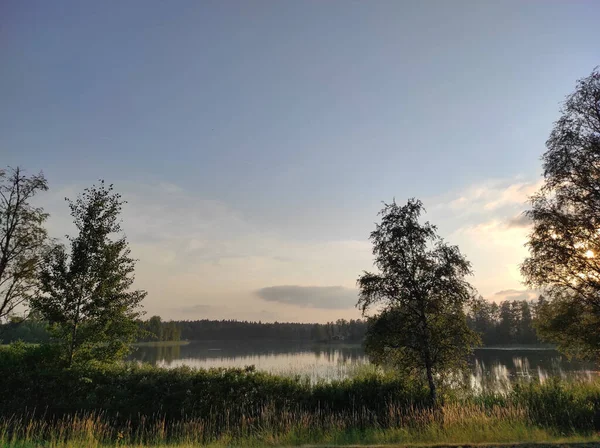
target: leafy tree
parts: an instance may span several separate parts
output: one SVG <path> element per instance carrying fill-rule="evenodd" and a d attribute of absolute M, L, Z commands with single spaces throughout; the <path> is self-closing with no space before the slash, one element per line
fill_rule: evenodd
<path fill-rule="evenodd" d="M 181 337 L 181 332 L 176 322 L 172 321 L 162 324 L 161 333 L 161 340 L 168 341 L 179 341 Z"/>
<path fill-rule="evenodd" d="M 376 363 L 391 362 L 413 374 L 426 376 L 432 403 L 437 402 L 437 377 L 447 371 L 466 367 L 466 357 L 478 341 L 477 335 L 467 327 L 465 308 L 474 298 L 474 290 L 464 277 L 471 274 L 471 265 L 460 252 L 457 246 L 448 245 L 436 234 L 437 228 L 428 222 L 421 224 L 419 218 L 424 209 L 420 201 L 411 198 L 405 206 L 398 206 L 395 202 L 385 205 L 380 214 L 383 218 L 369 237 L 373 244 L 374 263 L 380 273 L 365 272 L 357 279 L 360 291 L 358 305 L 364 314 L 374 307 L 381 312 L 371 320 L 366 339 L 365 348 Z"/>
<path fill-rule="evenodd" d="M 562 114 L 554 126 L 546 145 L 548 150 L 543 154 L 544 183 L 540 191 L 531 198 L 531 209 L 526 212 L 534 224 L 527 244 L 530 254 L 520 268 L 529 286 L 543 289 L 548 302 L 540 307 L 537 322 L 538 333 L 547 340 L 557 344 L 563 352 L 594 358 L 600 357 L 600 71 L 597 67 L 588 77 L 578 81 L 575 92 L 568 96 L 561 110 Z"/>
<path fill-rule="evenodd" d="M 148 331 L 157 339 L 155 340 L 161 341 L 163 336 L 163 332 L 162 323 L 160 316 L 153 316 L 149 319 L 148 324 Z"/>
<path fill-rule="evenodd" d="M 121 232 L 120 212 L 124 202 L 119 194 L 113 192 L 113 186 L 106 187 L 102 180 L 100 186 L 88 188 L 74 201 L 67 200 L 79 235 L 69 238 L 70 252 L 63 246 L 57 247 L 48 258 L 41 274 L 41 294 L 32 301 L 32 305 L 50 323 L 54 336 L 63 344 L 67 364 L 92 359 L 108 361 L 123 355 L 137 332 L 136 320 L 141 314 L 139 307 L 147 292 L 139 290 L 130 290 L 134 280 L 135 260 L 131 258 L 128 242 L 124 236 L 113 237 Z"/>
<path fill-rule="evenodd" d="M 41 208 L 32 205 L 31 201 L 37 193 L 48 189 L 47 182 L 42 173 L 27 177 L 20 168 L 5 170 L 0 170 L 0 322 L 6 319 L 20 305 L 26 303 L 36 288 L 41 261 L 49 246 L 47 232 L 43 226 L 48 216 Z"/>

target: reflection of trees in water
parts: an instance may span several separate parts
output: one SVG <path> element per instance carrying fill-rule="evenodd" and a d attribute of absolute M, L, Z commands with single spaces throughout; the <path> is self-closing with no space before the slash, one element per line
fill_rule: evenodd
<path fill-rule="evenodd" d="M 173 361 L 181 358 L 181 345 L 167 346 L 155 345 L 157 346 L 149 346 L 137 347 L 129 358 L 149 364 L 155 366 L 160 363 L 171 364 Z"/>
<path fill-rule="evenodd" d="M 342 363 L 354 363 L 365 360 L 366 356 L 361 346 L 350 346 L 328 345 L 323 346 L 319 345 L 311 348 L 312 353 L 314 353 L 317 360 L 323 356 L 331 363 L 335 362 Z"/>
<path fill-rule="evenodd" d="M 564 379 L 573 377 L 582 378 L 591 378 L 591 372 L 598 369 L 593 363 L 575 360 L 570 360 L 553 350 L 500 350 L 483 349 L 477 351 L 471 362 L 472 373 L 471 378 L 471 385 L 476 390 L 492 390 L 501 392 L 510 390 L 514 382 L 545 381 L 548 377 L 557 376 Z"/>
<path fill-rule="evenodd" d="M 131 359 L 150 363 L 154 365 L 158 363 L 171 364 L 173 360 L 182 359 L 209 360 L 222 360 L 239 361 L 243 364 L 245 360 L 253 358 L 272 357 L 280 355 L 292 356 L 296 354 L 311 354 L 317 361 L 323 359 L 330 363 L 355 363 L 365 360 L 365 354 L 360 345 L 316 345 L 312 344 L 269 341 L 208 341 L 206 342 L 193 342 L 187 345 L 179 346 L 146 346 L 140 347 L 132 354 Z"/>
<path fill-rule="evenodd" d="M 347 366 L 368 362 L 361 346 L 345 344 L 324 344 L 296 343 L 272 341 L 203 341 L 180 346 L 167 346 L 139 347 L 130 358 L 151 364 L 168 366 L 186 364 L 198 367 L 207 366 L 244 366 L 252 364 L 263 364 L 265 368 L 292 373 L 308 374 L 312 376 L 325 375 L 343 376 L 352 371 Z M 594 364 L 573 360 L 569 360 L 552 350 L 532 350 L 514 349 L 508 350 L 486 349 L 476 351 L 471 360 L 471 375 L 469 381 L 474 389 L 490 389 L 501 391 L 510 388 L 510 384 L 515 381 L 544 380 L 551 376 L 569 376 L 590 377 L 590 372 L 599 370 Z"/>

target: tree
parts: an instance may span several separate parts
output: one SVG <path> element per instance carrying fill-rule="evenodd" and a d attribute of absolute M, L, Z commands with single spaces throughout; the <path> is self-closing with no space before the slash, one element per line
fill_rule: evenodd
<path fill-rule="evenodd" d="M 528 286 L 542 289 L 547 301 L 539 310 L 536 326 L 539 333 L 546 340 L 557 344 L 563 352 L 593 358 L 600 358 L 600 71 L 597 67 L 588 77 L 578 81 L 575 92 L 568 96 L 561 110 L 561 116 L 556 123 L 546 143 L 547 149 L 543 156 L 544 183 L 540 191 L 531 198 L 531 209 L 525 212 L 534 225 L 528 241 L 529 256 L 520 268 Z"/>
<path fill-rule="evenodd" d="M 525 300 L 524 300 L 519 303 L 520 314 L 520 318 L 519 320 L 520 324 L 518 333 L 517 337 L 519 343 L 528 344 L 535 344 L 537 341 L 536 335 L 533 326 L 533 318 L 531 309 L 531 305 Z"/>
<path fill-rule="evenodd" d="M 370 236 L 373 245 L 374 263 L 380 273 L 365 272 L 358 278 L 359 294 L 358 305 L 364 314 L 376 306 L 381 312 L 371 319 L 364 348 L 376 364 L 390 361 L 413 374 L 426 376 L 433 405 L 437 402 L 437 377 L 447 371 L 466 367 L 466 357 L 478 341 L 477 335 L 467 327 L 465 308 L 475 298 L 475 291 L 464 278 L 471 273 L 471 266 L 456 246 L 447 245 L 436 233 L 437 228 L 428 222 L 420 225 L 419 218 L 424 209 L 420 201 L 411 198 L 405 206 L 398 206 L 395 201 L 384 206 L 380 213 L 382 219 Z"/>
<path fill-rule="evenodd" d="M 148 330 L 158 342 L 163 340 L 163 325 L 160 316 L 152 316 L 148 322 Z"/>
<path fill-rule="evenodd" d="M 31 201 L 38 192 L 48 190 L 47 182 L 42 173 L 27 177 L 19 167 L 15 169 L 0 170 L 0 323 L 9 317 L 19 305 L 26 303 L 36 288 L 41 261 L 49 246 L 47 233 L 44 224 L 48 216 L 41 208 L 32 205 Z"/>
<path fill-rule="evenodd" d="M 501 344 L 515 344 L 517 336 L 518 318 L 517 314 L 518 312 L 513 303 L 509 301 L 505 301 L 500 304 L 499 315 L 499 321 L 497 329 L 498 342 Z"/>
<path fill-rule="evenodd" d="M 113 192 L 112 185 L 107 188 L 102 180 L 100 186 L 88 188 L 74 202 L 67 199 L 78 233 L 77 237 L 69 237 L 70 251 L 61 246 L 52 251 L 41 273 L 41 294 L 32 301 L 32 305 L 50 323 L 54 336 L 63 344 L 66 361 L 69 366 L 74 362 L 95 359 L 106 361 L 112 360 L 124 354 L 137 331 L 136 319 L 141 316 L 140 303 L 146 294 L 145 290 L 130 290 L 134 280 L 135 260 L 131 258 L 128 242 L 124 236 L 113 237 L 121 232 L 120 212 L 124 202 L 119 194 Z"/>
<path fill-rule="evenodd" d="M 467 321 L 471 329 L 480 335 L 483 345 L 490 345 L 496 342 L 496 323 L 494 313 L 494 304 L 489 303 L 481 297 L 478 297 L 471 305 L 469 314 L 467 317 Z"/>

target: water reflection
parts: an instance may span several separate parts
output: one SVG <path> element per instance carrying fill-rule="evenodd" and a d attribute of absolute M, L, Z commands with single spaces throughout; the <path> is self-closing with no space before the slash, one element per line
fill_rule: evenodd
<path fill-rule="evenodd" d="M 339 379 L 347 377 L 356 371 L 357 367 L 369 363 L 361 346 L 355 345 L 314 345 L 304 343 L 248 341 L 202 341 L 180 346 L 139 347 L 130 358 L 162 367 L 173 367 L 185 365 L 200 368 L 223 367 L 241 367 L 253 365 L 258 369 L 278 374 L 308 376 L 314 381 L 321 379 Z M 574 377 L 588 379 L 597 374 L 598 367 L 591 363 L 567 359 L 554 350 L 542 349 L 478 349 L 470 361 L 471 371 L 469 384 L 475 391 L 492 390 L 500 392 L 509 391 L 514 381 L 525 381 L 538 380 L 543 382 L 553 375 L 563 378 Z"/>
<path fill-rule="evenodd" d="M 550 377 L 559 377 L 563 379 L 574 378 L 590 380 L 597 373 L 599 367 L 592 363 L 567 359 L 555 350 L 541 349 L 481 349 L 476 351 L 472 360 L 471 387 L 475 390 L 481 391 L 487 389 L 502 392 L 508 392 L 515 382 L 528 382 L 534 380 L 544 382 Z"/>

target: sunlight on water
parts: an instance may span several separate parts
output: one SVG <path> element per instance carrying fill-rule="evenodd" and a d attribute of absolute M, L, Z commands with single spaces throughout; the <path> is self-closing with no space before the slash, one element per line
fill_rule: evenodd
<path fill-rule="evenodd" d="M 164 360 L 157 361 L 156 365 L 163 367 L 191 366 L 201 368 L 224 367 L 236 367 L 255 366 L 257 370 L 261 370 L 276 374 L 290 376 L 298 375 L 307 376 L 313 381 L 320 379 L 341 379 L 350 376 L 357 365 L 369 364 L 366 357 L 354 358 L 347 357 L 340 350 L 325 354 L 309 352 L 299 352 L 284 354 L 251 354 L 239 356 L 216 355 L 203 358 L 182 358 L 170 361 Z"/>
<path fill-rule="evenodd" d="M 130 359 L 168 368 L 187 366 L 199 368 L 255 366 L 256 369 L 280 375 L 308 377 L 312 382 L 342 379 L 354 376 L 370 364 L 362 348 L 357 345 L 315 345 L 296 343 L 227 341 L 191 342 L 187 345 L 168 347 L 140 347 Z M 471 372 L 466 382 L 474 392 L 493 391 L 500 393 L 508 393 L 515 382 L 544 381 L 553 376 L 564 378 L 590 379 L 597 374 L 598 368 L 594 364 L 568 360 L 555 351 L 546 349 L 482 349 L 476 351 L 470 363 Z M 452 384 L 458 384 L 459 376 L 448 380 Z"/>

